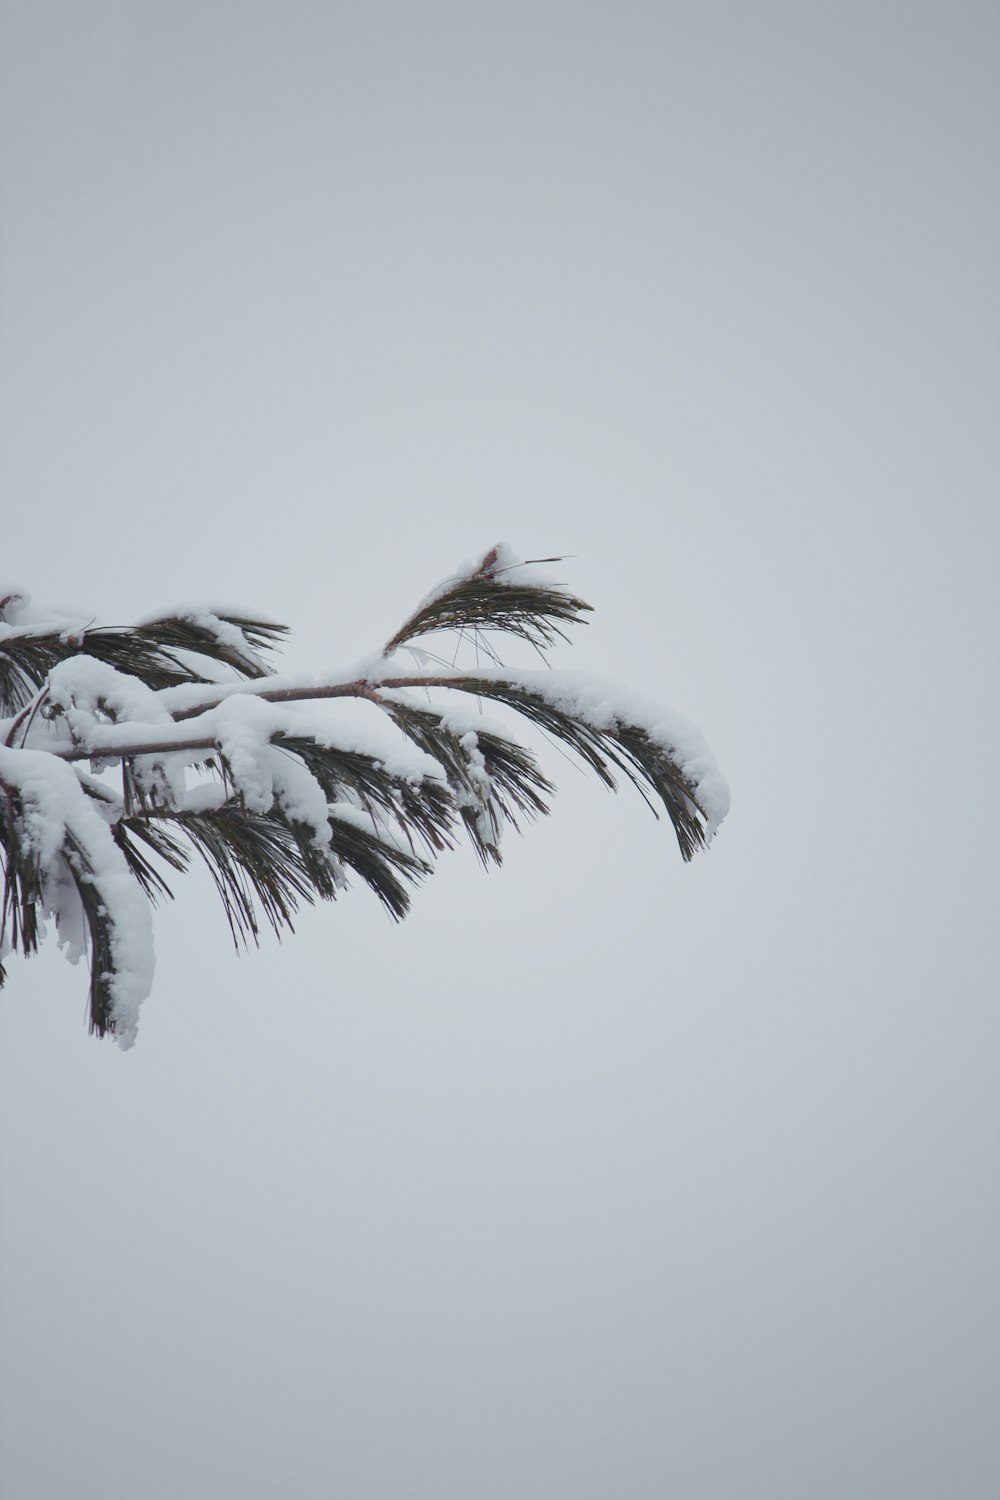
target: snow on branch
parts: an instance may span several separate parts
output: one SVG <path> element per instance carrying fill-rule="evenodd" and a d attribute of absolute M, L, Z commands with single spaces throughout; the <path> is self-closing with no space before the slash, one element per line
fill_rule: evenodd
<path fill-rule="evenodd" d="M 216 663 L 250 679 L 264 676 L 268 669 L 264 655 L 287 631 L 287 627 L 235 611 L 189 610 L 163 615 L 131 627 L 105 626 L 83 617 L 38 610 L 30 606 L 30 597 L 25 591 L 0 586 L 0 700 L 4 713 L 23 708 L 44 685 L 50 672 L 60 663 L 81 653 L 138 677 L 153 691 L 183 684 L 212 682 L 217 675 L 210 665 Z"/>
<path fill-rule="evenodd" d="M 522 562 L 505 543 L 495 544 L 476 565 L 467 565 L 430 592 L 385 646 L 385 656 L 417 637 L 439 630 L 492 630 L 514 635 L 541 649 L 567 637 L 561 625 L 580 623 L 582 614 L 591 610 L 591 606 L 567 592 L 562 586 L 530 571 L 533 565 Z M 560 562 L 561 558 L 546 558 L 541 562 Z"/>
<path fill-rule="evenodd" d="M 232 609 L 187 607 L 152 618 L 136 626 L 137 634 L 172 652 L 194 653 L 226 665 L 247 678 L 261 678 L 269 672 L 268 655 L 288 632 L 288 627 Z"/>
<path fill-rule="evenodd" d="M 729 790 L 700 731 L 680 715 L 598 676 L 577 672 L 528 670 L 478 669 L 474 675 L 458 672 L 427 677 L 418 685 L 443 687 L 503 703 L 574 751 L 610 790 L 617 787 L 613 767 L 645 794 L 647 789 L 662 803 L 674 827 L 685 860 L 709 843 L 729 810 Z M 399 679 L 386 678 L 386 686 Z"/>
<path fill-rule="evenodd" d="M 81 957 L 84 928 L 89 934 L 91 949 L 91 1023 L 96 1031 L 113 1030 L 125 1049 L 134 1043 L 140 1004 L 151 988 L 153 972 L 152 924 L 149 904 L 107 825 L 71 767 L 45 752 L 0 747 L 0 830 L 7 859 L 1 928 L 30 953 L 37 946 L 39 925 L 52 916 L 72 962 Z"/>
<path fill-rule="evenodd" d="M 198 856 L 208 868 L 236 945 L 259 941 L 262 920 L 277 933 L 291 929 L 301 905 L 338 897 L 355 875 L 397 920 L 408 912 L 411 889 L 463 832 L 484 864 L 501 862 L 501 834 L 547 812 L 554 788 L 532 750 L 480 713 L 481 700 L 494 701 L 570 751 L 611 790 L 624 777 L 669 818 L 685 861 L 708 844 L 728 810 L 728 789 L 702 736 L 688 721 L 634 693 L 587 674 L 504 667 L 486 633 L 516 638 L 539 651 L 554 644 L 591 607 L 499 544 L 433 589 L 383 648 L 341 673 L 278 676 L 264 660 L 287 628 L 237 608 L 181 608 L 130 627 L 104 627 L 83 618 L 36 610 L 23 590 L 0 588 L 0 829 L 4 866 L 0 953 L 34 954 L 50 920 L 70 960 L 90 954 L 90 1028 L 129 1047 L 135 1039 L 139 1007 L 153 980 L 151 905 L 172 895 L 170 880 Z M 410 641 L 442 629 L 473 637 L 477 666 L 430 671 Z M 345 701 L 361 705 L 366 719 L 336 713 Z"/>

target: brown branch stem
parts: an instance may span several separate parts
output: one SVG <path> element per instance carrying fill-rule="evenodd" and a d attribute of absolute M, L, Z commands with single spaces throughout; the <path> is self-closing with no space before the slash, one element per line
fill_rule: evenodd
<path fill-rule="evenodd" d="M 287 703 L 351 697 L 364 699 L 380 706 L 383 701 L 378 689 L 446 687 L 461 689 L 462 679 L 443 676 L 402 676 L 383 679 L 375 686 L 363 680 L 309 688 L 255 689 L 251 683 L 246 688 L 174 713 L 172 717 L 176 723 L 195 718 L 218 707 L 230 697 L 251 696 L 272 703 Z M 114 760 L 142 755 L 159 754 L 165 755 L 194 750 L 214 750 L 219 742 L 213 734 L 180 741 L 151 741 L 135 744 L 80 747 L 75 745 L 52 750 L 51 753 L 66 761 L 93 760 Z"/>

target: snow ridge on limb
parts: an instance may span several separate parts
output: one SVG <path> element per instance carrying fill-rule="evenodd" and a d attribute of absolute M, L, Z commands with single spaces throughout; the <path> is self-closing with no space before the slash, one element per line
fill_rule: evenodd
<path fill-rule="evenodd" d="M 34 953 L 50 917 L 69 959 L 90 953 L 92 1031 L 133 1044 L 140 1002 L 153 981 L 150 906 L 171 895 L 170 879 L 199 857 L 209 870 L 236 946 L 258 942 L 262 926 L 291 931 L 301 905 L 336 898 L 357 876 L 396 920 L 408 911 L 411 889 L 463 832 L 484 865 L 501 863 L 501 834 L 547 812 L 554 787 L 529 749 L 479 711 L 483 698 L 498 703 L 569 750 L 611 790 L 623 778 L 635 784 L 653 811 L 666 811 L 685 861 L 709 842 L 729 808 L 729 791 L 700 733 L 688 721 L 613 683 L 584 674 L 504 667 L 489 640 L 492 631 L 540 650 L 555 643 L 591 607 L 498 544 L 431 591 L 387 644 L 343 673 L 278 676 L 262 660 L 286 628 L 238 609 L 178 609 L 127 630 L 35 610 L 20 590 L 0 597 L 0 836 L 5 873 L 0 952 Z M 438 660 L 410 643 L 442 629 L 474 642 L 476 669 L 431 666 Z M 336 719 L 340 700 L 360 702 L 370 723 Z"/>

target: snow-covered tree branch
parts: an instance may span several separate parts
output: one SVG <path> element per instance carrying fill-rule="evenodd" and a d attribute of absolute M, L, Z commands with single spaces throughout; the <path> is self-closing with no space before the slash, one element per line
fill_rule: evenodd
<path fill-rule="evenodd" d="M 108 627 L 34 608 L 24 591 L 0 587 L 0 836 L 4 865 L 0 955 L 35 953 L 49 921 L 71 962 L 90 955 L 90 1029 L 130 1047 L 153 976 L 151 905 L 172 894 L 167 880 L 199 853 L 212 875 L 236 944 L 258 941 L 261 915 L 277 933 L 291 927 L 299 904 L 337 897 L 353 873 L 372 889 L 393 918 L 407 914 L 410 888 L 464 831 L 483 863 L 499 863 L 502 830 L 546 812 L 553 787 L 531 751 L 480 712 L 481 699 L 498 703 L 559 742 L 611 789 L 623 775 L 668 816 L 685 860 L 707 844 L 728 810 L 728 790 L 700 733 L 687 721 L 615 686 L 584 674 L 504 668 L 490 643 L 492 632 L 516 637 L 540 651 L 553 645 L 591 607 L 500 545 L 432 590 L 382 648 L 347 670 L 314 677 L 277 675 L 267 660 L 287 628 L 234 610 L 181 610 L 128 627 Z M 440 630 L 471 639 L 490 665 L 469 671 L 439 662 L 411 643 Z M 340 699 L 367 705 L 369 719 L 340 720 L 330 707 Z"/>

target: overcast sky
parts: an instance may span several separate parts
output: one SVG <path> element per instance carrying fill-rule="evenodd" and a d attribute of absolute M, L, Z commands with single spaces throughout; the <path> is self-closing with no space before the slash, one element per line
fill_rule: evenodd
<path fill-rule="evenodd" d="M 192 874 L 157 920 L 158 977 L 131 1054 L 85 1034 L 86 975 L 54 954 L 12 965 L 0 1004 L 2 1164 L 0 1251 L 0 1489 L 9 1500 L 423 1500 L 663 1500 L 994 1500 L 1000 1488 L 1000 1266 L 996 592 L 1000 482 L 1000 12 L 980 1 L 478 4 L 0 0 L 0 487 L 3 570 L 44 601 L 120 623 L 183 600 L 237 601 L 290 623 L 289 667 L 316 671 L 377 647 L 432 583 L 501 537 L 527 556 L 572 553 L 560 572 L 597 612 L 555 663 L 605 671 L 673 705 L 701 725 L 733 787 L 733 811 L 711 851 L 688 866 L 636 796 L 614 798 L 546 751 L 561 797 L 489 876 L 466 849 L 444 862 L 396 929 L 364 889 L 304 917 L 295 937 L 238 959 L 208 882 Z"/>

